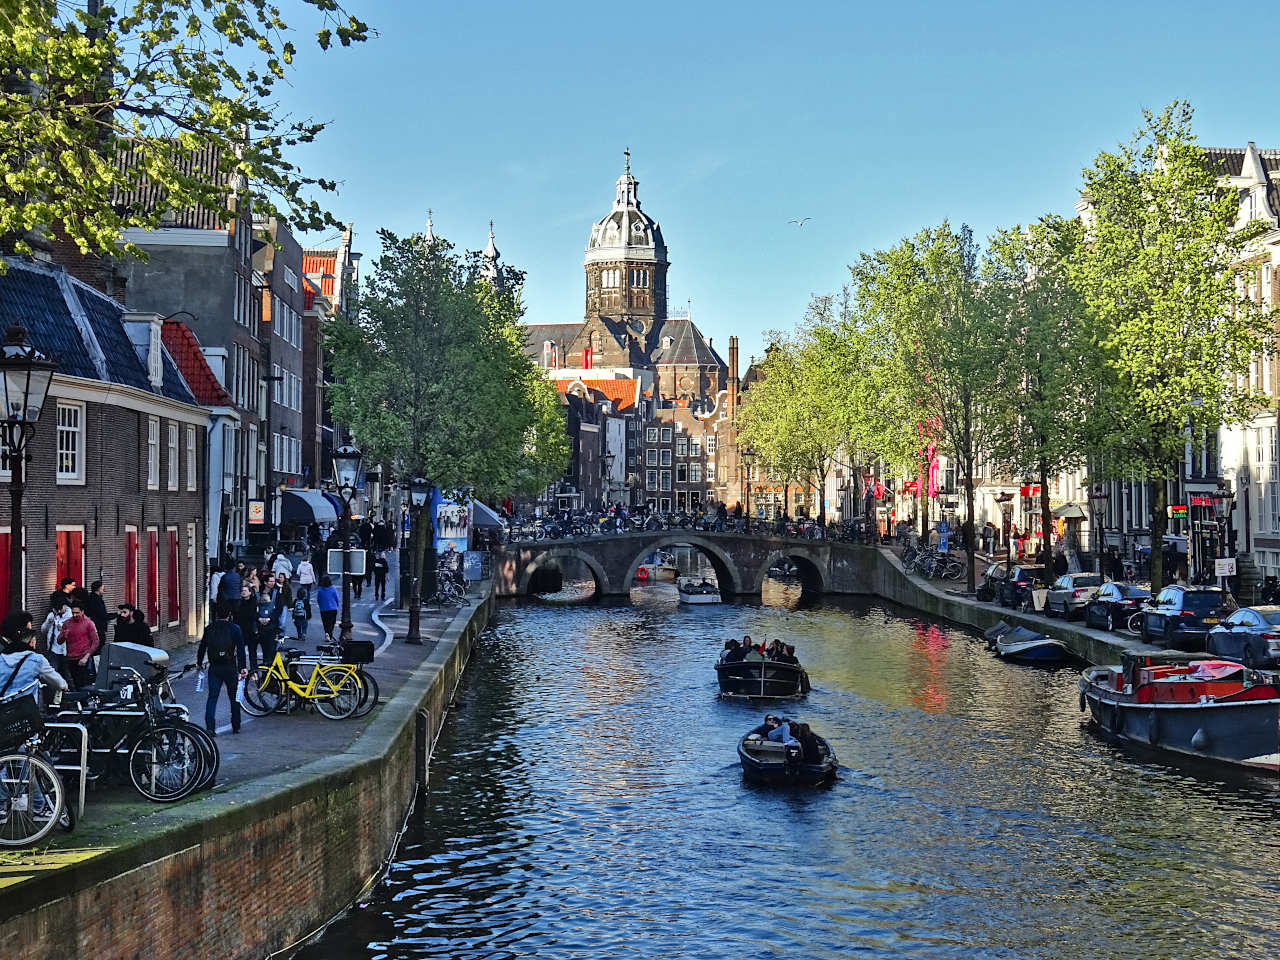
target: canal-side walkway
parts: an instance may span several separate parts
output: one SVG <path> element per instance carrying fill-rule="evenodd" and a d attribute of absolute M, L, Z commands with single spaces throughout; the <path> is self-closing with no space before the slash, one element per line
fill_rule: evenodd
<path fill-rule="evenodd" d="M 174 804 L 151 804 L 125 784 L 91 789 L 82 822 L 73 833 L 58 832 L 37 848 L 0 852 L 0 947 L 6 954 L 33 958 L 186 956 L 259 957 L 292 944 L 350 902 L 388 854 L 417 782 L 422 778 L 430 745 L 465 662 L 471 639 L 484 625 L 492 608 L 492 583 L 471 584 L 474 602 L 459 609 L 423 609 L 421 646 L 403 642 L 405 615 L 366 592 L 352 607 L 356 638 L 374 641 L 377 654 L 369 668 L 379 682 L 382 702 L 366 717 L 332 722 L 311 711 L 243 720 L 241 733 L 231 734 L 225 697 L 218 713 L 221 764 L 215 787 Z M 194 673 L 175 684 L 175 696 L 190 708 L 192 722 L 203 723 L 206 694 L 194 692 Z M 194 661 L 195 647 L 170 652 L 172 668 Z M 323 638 L 317 618 L 302 645 L 310 649 Z M 227 940 L 219 930 L 242 926 Z"/>

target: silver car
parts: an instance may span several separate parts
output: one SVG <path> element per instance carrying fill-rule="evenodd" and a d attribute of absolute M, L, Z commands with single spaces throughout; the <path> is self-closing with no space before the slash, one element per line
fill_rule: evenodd
<path fill-rule="evenodd" d="M 1209 652 L 1222 658 L 1238 661 L 1251 668 L 1280 662 L 1280 606 L 1274 605 L 1239 608 L 1208 632 L 1207 646 Z"/>
<path fill-rule="evenodd" d="M 1060 576 L 1055 580 L 1046 597 L 1044 612 L 1048 616 L 1062 615 L 1068 620 L 1082 614 L 1102 583 L 1101 575 L 1090 573 L 1071 573 Z"/>

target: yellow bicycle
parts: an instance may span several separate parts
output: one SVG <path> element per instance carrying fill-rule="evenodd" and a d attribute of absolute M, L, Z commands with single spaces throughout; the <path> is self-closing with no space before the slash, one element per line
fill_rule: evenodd
<path fill-rule="evenodd" d="M 261 665 L 249 674 L 245 682 L 243 708 L 253 716 L 264 716 L 276 712 L 287 712 L 301 703 L 311 704 L 326 718 L 337 720 L 348 718 L 360 707 L 362 700 L 362 685 L 357 669 L 353 664 L 310 662 L 311 674 L 304 681 L 300 668 L 304 652 L 295 648 L 278 649 L 270 666 Z"/>

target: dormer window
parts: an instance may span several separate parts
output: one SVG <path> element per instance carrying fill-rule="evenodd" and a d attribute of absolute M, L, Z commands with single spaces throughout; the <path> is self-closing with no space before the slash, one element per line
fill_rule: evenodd
<path fill-rule="evenodd" d="M 673 342 L 673 338 L 669 336 L 664 336 L 662 340 L 662 346 L 664 350 L 668 349 L 672 346 Z"/>

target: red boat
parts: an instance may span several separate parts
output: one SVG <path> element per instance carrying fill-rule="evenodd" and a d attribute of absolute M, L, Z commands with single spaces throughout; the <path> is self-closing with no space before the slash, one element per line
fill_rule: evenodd
<path fill-rule="evenodd" d="M 1280 771 L 1280 690 L 1274 676 L 1249 670 L 1237 663 L 1214 660 L 1158 660 L 1148 656 L 1126 655 L 1122 666 L 1103 666 L 1086 669 L 1079 682 L 1081 710 L 1089 709 L 1093 720 L 1105 731 L 1120 738 L 1156 748 L 1257 769 Z"/>

